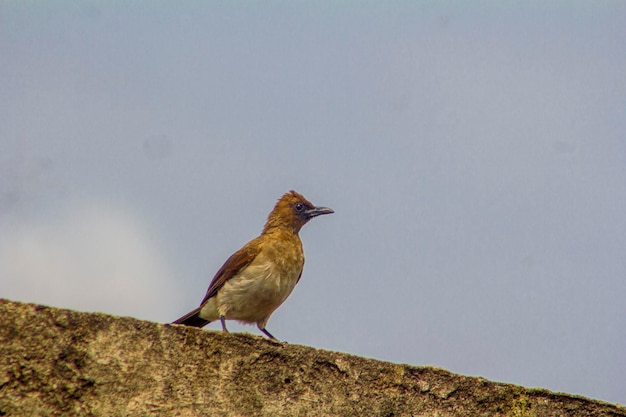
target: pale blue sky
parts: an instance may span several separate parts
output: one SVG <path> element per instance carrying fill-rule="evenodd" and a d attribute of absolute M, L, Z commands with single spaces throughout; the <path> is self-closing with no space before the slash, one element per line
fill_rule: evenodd
<path fill-rule="evenodd" d="M 230 254 L 258 234 L 277 197 L 294 188 L 316 204 L 332 207 L 337 213 L 314 220 L 301 231 L 307 259 L 303 278 L 290 298 L 273 316 L 267 328 L 282 341 L 416 365 L 436 365 L 454 372 L 530 386 L 538 386 L 626 404 L 626 24 L 625 1 L 481 2 L 131 2 L 3 1 L 0 8 L 0 296 L 12 299 L 168 322 L 198 305 L 213 275 Z M 257 333 L 257 329 L 230 324 L 232 330 Z"/>

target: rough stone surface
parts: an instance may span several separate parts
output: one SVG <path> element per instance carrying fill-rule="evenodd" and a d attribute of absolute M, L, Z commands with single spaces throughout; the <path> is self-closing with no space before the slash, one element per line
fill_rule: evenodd
<path fill-rule="evenodd" d="M 257 336 L 207 331 L 180 326 L 167 325 L 97 313 L 85 313 L 36 305 L 0 300 L 0 416 L 378 416 L 527 416 L 626 416 L 626 407 L 601 402 L 582 397 L 492 382 L 480 378 L 457 375 L 438 368 L 400 365 L 302 346 L 275 343 Z"/>

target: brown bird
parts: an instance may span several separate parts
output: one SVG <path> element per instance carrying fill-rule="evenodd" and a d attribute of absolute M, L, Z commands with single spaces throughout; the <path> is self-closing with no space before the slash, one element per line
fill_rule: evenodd
<path fill-rule="evenodd" d="M 324 207 L 316 207 L 296 191 L 290 191 L 281 197 L 270 214 L 260 236 L 252 240 L 232 255 L 216 273 L 199 307 L 180 318 L 172 323 L 198 327 L 202 327 L 215 320 L 220 319 L 223 331 L 227 331 L 225 320 L 231 319 L 246 323 L 256 323 L 258 329 L 271 339 L 277 339 L 265 329 L 271 315 L 288 297 L 300 279 L 304 263 L 302 243 L 298 234 L 301 228 L 311 219 L 320 215 L 335 213 L 332 209 Z"/>

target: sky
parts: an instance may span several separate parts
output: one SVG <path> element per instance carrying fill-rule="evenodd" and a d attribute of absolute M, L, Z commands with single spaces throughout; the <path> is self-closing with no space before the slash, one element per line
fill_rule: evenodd
<path fill-rule="evenodd" d="M 303 277 L 292 294 L 270 319 L 267 329 L 283 341 L 400 363 L 438 366 L 456 373 L 626 403 L 626 1 L 392 1 L 298 2 L 42 1 L 4 0 L 0 5 L 0 297 L 168 323 L 198 306 L 212 277 L 228 256 L 260 232 L 270 210 L 282 194 L 293 189 L 336 213 L 311 220 L 300 232 L 307 257 Z M 261 334 L 253 327 L 229 323 L 230 330 Z M 206 327 L 219 331 L 219 322 Z"/>

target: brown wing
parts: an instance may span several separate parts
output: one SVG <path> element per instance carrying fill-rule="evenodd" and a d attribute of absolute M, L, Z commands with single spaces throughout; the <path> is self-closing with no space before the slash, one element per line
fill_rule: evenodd
<path fill-rule="evenodd" d="M 296 283 L 297 284 L 301 278 L 302 276 L 303 268 L 302 268 L 299 275 L 297 280 Z"/>
<path fill-rule="evenodd" d="M 224 283 L 236 275 L 241 270 L 251 263 L 261 250 L 261 245 L 258 244 L 258 237 L 247 243 L 244 247 L 243 247 L 228 258 L 221 268 L 217 271 L 208 288 L 205 296 L 200 305 L 202 306 L 209 298 L 215 296 Z"/>

